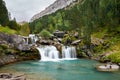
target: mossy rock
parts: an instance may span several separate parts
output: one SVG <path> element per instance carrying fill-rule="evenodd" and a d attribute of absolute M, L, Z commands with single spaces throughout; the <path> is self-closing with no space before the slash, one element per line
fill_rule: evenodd
<path fill-rule="evenodd" d="M 4 49 L 8 49 L 10 47 L 6 44 L 2 44 L 1 43 L 0 48 L 4 50 Z"/>

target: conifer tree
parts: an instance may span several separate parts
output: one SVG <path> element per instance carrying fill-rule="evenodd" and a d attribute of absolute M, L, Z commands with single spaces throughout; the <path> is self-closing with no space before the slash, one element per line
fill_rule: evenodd
<path fill-rule="evenodd" d="M 6 26 L 9 22 L 8 12 L 4 1 L 2 0 L 0 0 L 0 23 L 2 26 Z"/>

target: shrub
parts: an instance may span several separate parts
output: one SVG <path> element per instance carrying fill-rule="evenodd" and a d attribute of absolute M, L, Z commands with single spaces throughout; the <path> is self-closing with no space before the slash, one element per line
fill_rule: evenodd
<path fill-rule="evenodd" d="M 40 32 L 40 34 L 39 35 L 44 38 L 47 39 L 49 39 L 51 37 L 50 32 L 44 29 Z"/>
<path fill-rule="evenodd" d="M 111 60 L 111 62 L 118 63 L 120 63 L 120 52 L 118 52 L 110 54 L 107 58 Z"/>

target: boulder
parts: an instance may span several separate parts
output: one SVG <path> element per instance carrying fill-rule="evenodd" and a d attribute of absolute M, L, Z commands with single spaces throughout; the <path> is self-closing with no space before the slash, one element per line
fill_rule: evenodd
<path fill-rule="evenodd" d="M 0 73 L 0 78 L 5 79 L 12 78 L 12 74 L 8 73 Z"/>
<path fill-rule="evenodd" d="M 16 46 L 18 50 L 22 51 L 26 51 L 30 50 L 30 46 L 25 44 L 18 44 L 18 46 Z"/>
<path fill-rule="evenodd" d="M 26 80 L 26 79 L 25 75 L 21 75 L 15 76 L 13 74 L 9 73 L 0 73 L 0 80 Z"/>
<path fill-rule="evenodd" d="M 109 71 L 107 72 L 115 71 L 119 71 L 119 67 L 120 68 L 118 65 L 114 64 L 103 64 L 96 66 L 96 69 L 99 71 Z"/>
<path fill-rule="evenodd" d="M 23 43 L 23 39 L 25 39 L 23 37 L 15 34 L 11 35 L 6 34 L 2 33 L 0 33 L 0 36 L 1 40 L 6 41 L 8 43 L 15 43 L 16 44 Z"/>
<path fill-rule="evenodd" d="M 82 41 L 80 40 L 76 40 L 71 43 L 72 45 L 76 45 Z"/>

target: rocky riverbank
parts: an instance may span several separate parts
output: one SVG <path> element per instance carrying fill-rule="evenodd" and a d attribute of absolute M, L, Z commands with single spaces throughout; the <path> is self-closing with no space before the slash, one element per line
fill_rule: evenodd
<path fill-rule="evenodd" d="M 40 55 L 37 53 L 40 53 L 36 50 L 37 49 L 33 47 L 35 46 L 30 46 L 30 45 L 25 43 L 24 38 L 25 37 L 17 35 L 13 34 L 15 35 L 10 35 L 2 33 L 0 33 L 0 66 L 7 64 L 9 64 L 15 62 L 26 60 L 35 60 L 40 58 Z"/>

